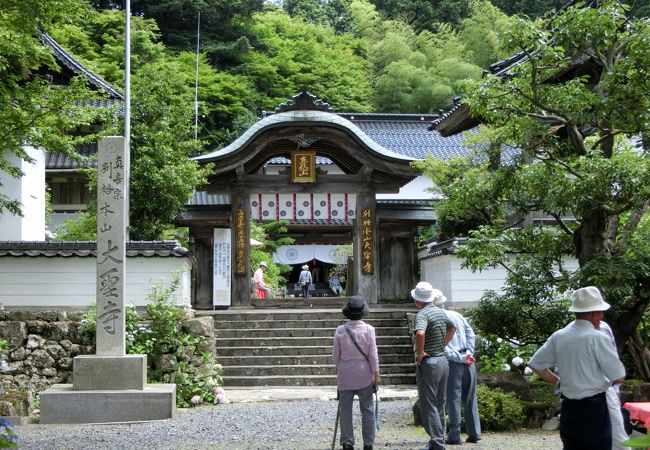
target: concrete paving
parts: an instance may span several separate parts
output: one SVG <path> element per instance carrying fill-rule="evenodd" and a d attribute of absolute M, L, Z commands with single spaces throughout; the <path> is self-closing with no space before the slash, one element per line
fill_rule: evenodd
<path fill-rule="evenodd" d="M 242 387 L 224 388 L 229 401 L 238 403 L 255 402 L 284 401 L 325 401 L 336 400 L 337 392 L 335 386 L 322 386 L 318 387 L 306 386 L 300 387 Z M 400 386 L 380 385 L 378 393 L 380 401 L 388 401 L 414 399 L 417 398 L 417 390 L 416 386 Z"/>

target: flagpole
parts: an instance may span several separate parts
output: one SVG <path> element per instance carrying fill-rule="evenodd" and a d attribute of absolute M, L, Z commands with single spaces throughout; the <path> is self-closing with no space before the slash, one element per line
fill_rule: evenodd
<path fill-rule="evenodd" d="M 129 241 L 129 233 L 128 231 L 130 223 L 129 215 L 130 209 L 130 204 L 129 200 L 130 196 L 130 148 L 131 126 L 130 122 L 131 110 L 131 31 L 130 21 L 131 13 L 130 0 L 125 0 L 125 80 L 124 87 L 125 91 L 124 110 L 124 125 L 125 167 L 124 171 L 125 181 L 125 190 L 124 194 L 126 205 L 126 215 L 125 219 L 126 231 L 126 240 Z"/>

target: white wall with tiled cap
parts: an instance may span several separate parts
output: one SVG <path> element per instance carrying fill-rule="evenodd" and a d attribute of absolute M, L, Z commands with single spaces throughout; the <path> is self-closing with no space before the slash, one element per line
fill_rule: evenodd
<path fill-rule="evenodd" d="M 84 308 L 94 304 L 96 296 L 96 271 L 95 258 L 87 257 L 53 257 L 40 256 L 36 257 L 0 257 L 0 305 L 5 308 L 33 308 L 37 309 L 58 308 Z M 125 305 L 146 306 L 152 285 L 161 283 L 168 287 L 175 273 L 181 273 L 180 285 L 174 296 L 176 303 L 183 306 L 191 304 L 191 288 L 190 263 L 189 259 L 180 257 L 128 257 L 126 267 Z"/>

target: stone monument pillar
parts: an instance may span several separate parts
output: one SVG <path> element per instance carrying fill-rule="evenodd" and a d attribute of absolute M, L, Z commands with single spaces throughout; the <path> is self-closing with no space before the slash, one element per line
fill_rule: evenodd
<path fill-rule="evenodd" d="M 125 171 L 125 149 L 123 137 L 105 137 L 98 144 L 97 187 L 97 222 L 96 355 L 84 355 L 75 357 L 73 361 L 73 385 L 56 385 L 41 393 L 41 423 L 100 423 L 156 420 L 172 418 L 175 412 L 175 396 L 176 386 L 172 384 L 146 385 L 146 355 L 126 355 L 125 344 L 125 310 L 126 218 L 128 214 L 126 195 L 128 175 Z"/>

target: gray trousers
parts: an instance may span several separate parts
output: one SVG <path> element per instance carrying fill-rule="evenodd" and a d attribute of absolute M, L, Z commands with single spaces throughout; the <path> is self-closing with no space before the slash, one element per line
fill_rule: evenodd
<path fill-rule="evenodd" d="M 373 395 L 373 385 L 372 383 L 367 387 L 355 390 L 345 390 L 339 391 L 340 425 L 340 441 L 341 445 L 345 444 L 352 445 L 355 443 L 354 436 L 352 406 L 355 394 L 358 396 L 360 409 L 362 418 L 362 433 L 364 446 L 373 446 L 376 434 Z"/>
<path fill-rule="evenodd" d="M 449 370 L 448 362 L 445 356 L 438 357 L 429 357 L 423 360 L 416 370 L 419 399 L 423 426 L 430 437 L 429 444 L 429 448 L 433 450 L 445 449 L 445 415 L 446 387 Z"/>
<path fill-rule="evenodd" d="M 447 400 L 446 404 L 448 417 L 448 432 L 447 439 L 451 442 L 461 442 L 461 433 L 460 429 L 461 421 L 461 404 L 465 419 L 466 431 L 470 438 L 475 439 L 480 437 L 481 431 L 476 392 L 477 382 L 477 377 L 476 366 L 449 361 L 449 374 L 447 384 Z"/>

